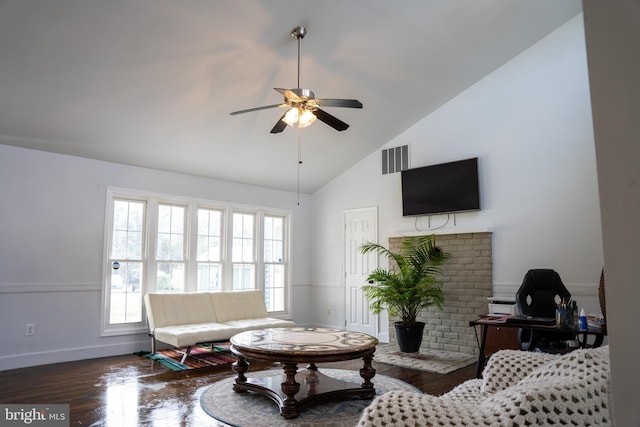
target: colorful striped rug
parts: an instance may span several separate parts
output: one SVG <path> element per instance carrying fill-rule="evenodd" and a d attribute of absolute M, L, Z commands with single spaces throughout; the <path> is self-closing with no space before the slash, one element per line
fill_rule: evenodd
<path fill-rule="evenodd" d="M 178 371 L 194 369 L 233 363 L 236 359 L 230 351 L 230 342 L 217 342 L 215 343 L 198 345 L 193 347 L 184 364 L 180 363 L 186 348 L 161 350 L 153 354 L 146 354 L 145 357 L 149 358 L 174 371 Z"/>

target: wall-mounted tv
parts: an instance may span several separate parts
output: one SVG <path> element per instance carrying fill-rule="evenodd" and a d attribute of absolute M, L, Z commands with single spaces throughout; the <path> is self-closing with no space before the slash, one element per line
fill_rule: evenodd
<path fill-rule="evenodd" d="M 402 190 L 403 216 L 411 216 L 437 214 L 476 210 L 480 210 L 480 201 L 478 171 L 478 158 L 472 158 L 462 160 L 405 170 L 401 172 Z"/>

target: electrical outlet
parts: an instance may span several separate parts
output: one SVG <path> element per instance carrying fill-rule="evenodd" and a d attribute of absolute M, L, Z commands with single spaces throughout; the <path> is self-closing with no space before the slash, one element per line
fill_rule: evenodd
<path fill-rule="evenodd" d="M 29 323 L 25 325 L 25 335 L 28 336 L 34 336 L 35 334 L 35 324 L 33 323 Z"/>
<path fill-rule="evenodd" d="M 329 316 L 331 315 L 331 307 L 328 307 L 326 312 L 328 317 Z"/>

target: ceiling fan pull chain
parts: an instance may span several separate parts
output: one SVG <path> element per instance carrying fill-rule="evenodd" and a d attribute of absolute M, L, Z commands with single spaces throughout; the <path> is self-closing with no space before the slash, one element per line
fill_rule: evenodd
<path fill-rule="evenodd" d="M 299 207 L 300 203 L 300 170 L 302 162 L 301 155 L 301 131 L 299 127 L 298 128 L 297 132 L 298 136 L 297 140 L 298 150 L 298 155 L 297 186 L 297 204 Z"/>

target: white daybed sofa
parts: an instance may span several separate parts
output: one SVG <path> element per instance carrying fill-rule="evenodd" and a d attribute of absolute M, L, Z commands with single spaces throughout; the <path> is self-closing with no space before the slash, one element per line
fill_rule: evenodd
<path fill-rule="evenodd" d="M 357 426 L 392 426 L 396 427 L 407 426 L 467 426 L 554 426 L 558 425 L 581 426 L 611 426 L 609 349 L 605 346 L 594 349 L 582 349 L 563 355 L 556 355 L 503 349 L 492 356 L 484 370 L 482 379 L 471 379 L 461 384 L 448 393 L 439 397 L 413 392 L 392 391 L 379 396 L 364 410 Z"/>
<path fill-rule="evenodd" d="M 183 364 L 194 344 L 227 340 L 237 333 L 249 330 L 283 327 L 292 327 L 296 325 L 292 321 L 268 317 L 262 292 L 258 290 L 243 291 L 202 292 L 192 293 L 147 293 L 144 299 L 152 343 L 152 353 L 156 352 L 156 341 L 160 341 L 179 348 L 187 347 L 182 360 Z"/>

